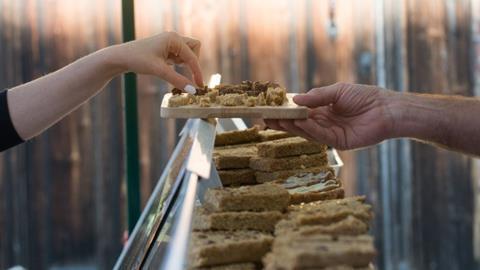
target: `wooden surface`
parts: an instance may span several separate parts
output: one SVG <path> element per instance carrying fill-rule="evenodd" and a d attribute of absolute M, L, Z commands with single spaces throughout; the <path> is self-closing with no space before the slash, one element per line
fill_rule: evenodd
<path fill-rule="evenodd" d="M 169 100 L 172 96 L 171 92 L 164 95 L 164 96 L 161 106 L 161 117 L 168 118 L 251 118 L 274 119 L 305 119 L 308 115 L 308 108 L 303 106 L 299 106 L 294 103 L 292 99 L 295 94 L 287 93 L 288 102 L 280 106 L 256 106 L 252 107 L 244 106 L 227 106 L 213 105 L 209 107 L 201 107 L 197 105 L 189 105 L 177 107 L 169 107 L 168 104 Z"/>
<path fill-rule="evenodd" d="M 480 78 L 478 64 L 479 39 L 470 37 L 472 11 L 478 12 L 478 0 L 410 0 L 406 1 L 348 0 L 245 0 L 135 0 L 136 35 L 140 38 L 171 30 L 200 39 L 202 43 L 200 62 L 205 78 L 220 72 L 225 83 L 238 83 L 244 80 L 272 80 L 300 92 L 339 81 L 375 84 L 384 70 L 388 88 L 404 91 L 444 94 L 472 95 L 473 71 Z M 101 269 L 111 269 L 120 249 L 125 222 L 123 173 L 121 80 L 115 79 L 96 97 L 40 136 L 23 145 L 0 154 L 0 270 L 19 263 L 29 269 L 47 269 L 53 265 L 90 263 Z M 480 202 L 479 175 L 470 174 L 472 158 L 416 142 L 405 141 L 389 141 L 388 152 L 383 152 L 377 147 L 340 153 L 345 163 L 341 176 L 348 194 L 366 194 L 375 211 L 374 233 L 379 254 L 378 269 L 476 269 L 473 254 L 473 219 L 478 217 L 473 208 L 473 198 Z M 120 42 L 120 0 L 68 0 L 0 0 L 0 89 L 26 82 L 53 71 L 90 52 Z M 139 75 L 139 91 L 141 186 L 143 204 L 147 200 L 174 146 L 184 120 L 160 118 L 159 110 L 162 98 L 172 87 L 155 77 Z M 379 51 L 377 22 L 378 10 L 385 15 L 385 52 Z M 378 70 L 382 54 L 387 68 Z M 377 10 L 379 3 L 384 3 L 386 7 Z M 382 171 L 389 168 L 387 178 Z M 188 75 L 184 68 L 176 69 Z"/>

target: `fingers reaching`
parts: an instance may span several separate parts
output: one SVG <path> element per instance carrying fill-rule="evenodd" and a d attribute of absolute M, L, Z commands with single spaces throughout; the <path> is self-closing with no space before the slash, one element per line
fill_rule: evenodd
<path fill-rule="evenodd" d="M 264 121 L 268 128 L 274 129 L 277 130 L 286 131 L 278 124 L 279 120 L 275 119 L 264 119 Z"/>
<path fill-rule="evenodd" d="M 291 133 L 295 135 L 303 137 L 309 140 L 315 141 L 319 141 L 318 140 L 313 134 L 310 134 L 297 125 L 297 121 L 302 121 L 300 120 L 284 120 L 270 119 L 266 119 L 264 120 L 268 127 L 272 129 L 284 131 Z"/>
<path fill-rule="evenodd" d="M 190 48 L 196 56 L 198 59 L 200 55 L 201 42 L 198 40 L 188 37 L 182 37 L 182 38 L 184 41 Z"/>
<path fill-rule="evenodd" d="M 331 129 L 325 128 L 318 124 L 314 119 L 309 118 L 307 119 L 285 120 L 269 119 L 264 120 L 268 127 L 273 129 L 285 131 L 293 134 L 299 136 L 303 137 L 309 140 L 314 141 L 336 147 L 338 146 L 337 138 L 335 134 Z"/>
<path fill-rule="evenodd" d="M 169 44 L 168 55 L 172 54 L 172 57 L 167 57 L 167 63 L 170 59 L 177 63 L 184 63 L 188 66 L 191 71 L 193 75 L 194 80 L 197 85 L 201 87 L 203 86 L 203 77 L 198 60 L 201 43 L 197 40 L 191 38 L 179 36 L 177 33 L 171 33 L 171 41 Z"/>
<path fill-rule="evenodd" d="M 182 48 L 180 51 L 179 56 L 188 66 L 192 72 L 195 82 L 198 86 L 202 87 L 203 85 L 203 78 L 202 74 L 198 60 L 198 51 L 196 55 L 191 47 L 190 47 L 186 44 L 188 43 L 182 42 Z M 200 43 L 197 44 L 199 45 L 195 45 L 198 49 L 196 50 L 199 50 Z"/>
<path fill-rule="evenodd" d="M 316 141 L 314 140 L 316 139 L 309 134 L 304 131 L 300 128 L 297 127 L 294 122 L 296 120 L 279 120 L 278 122 L 279 126 L 283 128 L 283 130 L 285 130 L 289 132 L 298 136 L 300 136 L 312 141 Z"/>
<path fill-rule="evenodd" d="M 184 89 L 186 85 L 193 85 L 193 83 L 186 77 L 178 73 L 170 66 L 169 66 L 165 63 L 160 63 L 157 67 L 155 73 L 158 76 L 162 78 L 173 85 L 175 87 L 179 89 Z"/>
<path fill-rule="evenodd" d="M 318 142 L 332 146 L 337 146 L 336 138 L 334 133 L 330 129 L 324 128 L 316 123 L 314 119 L 308 118 L 309 119 L 294 120 L 294 124 L 297 128 L 301 130 L 309 136 L 313 138 Z"/>

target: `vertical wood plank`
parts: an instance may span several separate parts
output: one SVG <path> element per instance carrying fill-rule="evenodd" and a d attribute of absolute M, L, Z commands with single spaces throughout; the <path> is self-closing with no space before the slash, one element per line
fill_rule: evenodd
<path fill-rule="evenodd" d="M 473 95 L 478 97 L 480 94 L 480 1 L 476 0 L 471 1 L 471 9 L 472 13 L 471 26 L 472 30 L 471 37 L 472 47 L 470 52 L 473 59 L 475 59 L 472 66 L 473 86 Z M 480 265 L 480 159 L 474 159 L 472 163 L 472 176 L 474 183 L 474 196 L 475 200 L 474 217 L 474 254 L 477 265 L 477 270 Z"/>
<path fill-rule="evenodd" d="M 413 180 L 416 184 L 414 192 L 414 226 L 415 254 L 422 254 L 416 258 L 415 266 L 419 268 L 456 269 L 468 269 L 473 266 L 472 233 L 471 221 L 473 208 L 470 171 L 471 162 L 468 157 L 442 150 L 436 149 L 428 145 L 414 143 L 412 147 L 413 169 Z M 409 41 L 408 48 L 410 88 L 415 91 L 448 94 L 452 92 L 449 71 L 449 66 L 456 64 L 449 62 L 449 56 L 452 52 L 452 46 L 462 45 L 462 39 L 466 37 L 459 34 L 460 39 L 455 38 L 450 29 L 449 20 L 457 21 L 453 14 L 448 14 L 449 1 L 409 1 Z M 457 65 L 469 66 L 469 59 L 463 58 Z M 469 95 L 470 85 L 462 94 Z M 461 14 L 465 18 L 469 18 L 469 12 Z M 469 84 L 468 80 L 461 83 Z M 460 5 L 467 4 L 460 1 Z"/>
<path fill-rule="evenodd" d="M 110 82 L 105 90 L 92 100 L 92 108 L 90 115 L 93 127 L 90 131 L 93 138 L 93 149 L 94 163 L 91 168 L 96 172 L 92 176 L 94 193 L 95 219 L 93 239 L 96 251 L 96 264 L 99 269 L 111 269 L 122 247 L 122 232 L 127 227 L 121 214 L 126 212 L 125 203 L 121 196 L 121 186 L 123 182 L 123 163 L 124 158 L 123 154 L 122 113 L 121 108 L 122 104 L 121 87 L 121 81 L 119 77 Z M 86 40 L 95 41 L 92 45 L 95 49 L 117 43 L 121 40 L 120 35 L 120 17 L 120 1 L 109 0 L 97 5 L 96 12 L 92 14 L 95 27 L 86 36 Z"/>
<path fill-rule="evenodd" d="M 139 75 L 138 80 L 139 106 L 141 115 L 139 123 L 140 133 L 140 148 L 142 176 L 141 188 L 142 196 L 142 205 L 144 205 L 148 199 L 154 186 L 161 174 L 162 170 L 166 164 L 175 144 L 177 136 L 175 120 L 160 118 L 158 106 L 164 94 L 171 90 L 171 86 L 164 81 L 152 76 Z M 136 33 L 138 38 L 142 38 L 154 35 L 166 31 L 173 31 L 173 26 L 172 1 L 163 1 L 160 5 L 157 1 L 147 0 L 142 1 L 136 1 L 136 23 L 137 29 Z M 152 18 L 160 18 L 153 21 Z"/>

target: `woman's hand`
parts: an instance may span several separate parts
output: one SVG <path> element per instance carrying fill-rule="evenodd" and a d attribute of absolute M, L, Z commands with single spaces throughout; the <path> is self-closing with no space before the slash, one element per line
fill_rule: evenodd
<path fill-rule="evenodd" d="M 196 86 L 202 86 L 203 80 L 198 61 L 200 42 L 194 39 L 180 36 L 176 33 L 168 32 L 151 37 L 109 47 L 103 49 L 81 58 L 74 62 L 52 73 L 28 83 L 20 85 L 8 90 L 8 101 L 11 118 L 16 131 L 23 140 L 30 139 L 58 121 L 100 91 L 114 77 L 124 72 L 131 72 L 154 75 L 164 79 L 180 89 L 192 90 L 194 84 L 191 80 L 176 72 L 170 65 L 175 64 L 185 64 L 191 69 Z"/>
<path fill-rule="evenodd" d="M 173 64 L 186 64 L 192 72 L 195 84 L 198 86 L 203 86 L 203 79 L 201 70 L 198 61 L 201 42 L 192 38 L 181 36 L 174 32 L 166 32 L 155 36 L 143 39 L 137 40 L 107 48 L 111 52 L 109 53 L 110 61 L 113 63 L 120 73 L 125 72 L 133 72 L 143 74 L 155 75 L 169 82 L 177 88 L 184 89 L 186 85 L 194 85 L 191 80 L 175 71 L 172 67 Z"/>
<path fill-rule="evenodd" d="M 271 128 L 288 131 L 297 135 L 326 144 L 341 150 L 358 148 L 378 143 L 390 137 L 391 132 L 394 124 L 392 114 L 388 108 L 388 98 L 396 94 L 393 91 L 381 90 L 377 87 L 373 86 L 339 83 L 325 87 L 313 89 L 306 94 L 298 95 L 294 98 L 295 103 L 311 108 L 307 119 L 299 120 L 265 120 L 266 124 Z"/>

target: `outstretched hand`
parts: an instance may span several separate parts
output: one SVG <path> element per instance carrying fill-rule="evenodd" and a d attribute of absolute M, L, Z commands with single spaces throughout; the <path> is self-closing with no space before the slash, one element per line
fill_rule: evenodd
<path fill-rule="evenodd" d="M 311 108 L 307 119 L 297 120 L 264 120 L 270 128 L 287 131 L 294 134 L 329 145 L 341 150 L 352 149 L 363 147 L 378 143 L 388 138 L 394 124 L 392 115 L 388 107 L 387 100 L 389 96 L 394 95 L 394 91 L 382 90 L 374 86 L 340 83 L 328 86 L 314 89 L 305 94 L 294 96 L 294 103 Z"/>
<path fill-rule="evenodd" d="M 182 89 L 187 85 L 192 85 L 203 86 L 203 79 L 198 60 L 201 44 L 198 40 L 188 37 L 181 36 L 174 32 L 166 32 L 158 35 L 143 39 L 137 40 L 111 47 L 115 63 L 122 69 L 121 72 L 126 72 L 128 71 L 143 74 L 155 75 L 169 82 L 177 88 Z M 174 64 L 184 64 L 189 68 L 192 73 L 195 84 L 188 78 L 176 72 L 171 66 Z"/>

